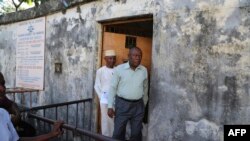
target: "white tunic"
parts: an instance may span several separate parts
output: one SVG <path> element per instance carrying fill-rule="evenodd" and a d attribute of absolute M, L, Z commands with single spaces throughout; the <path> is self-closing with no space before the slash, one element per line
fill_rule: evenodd
<path fill-rule="evenodd" d="M 112 137 L 113 132 L 114 128 L 114 123 L 113 118 L 111 118 L 107 115 L 108 107 L 108 92 L 111 81 L 113 74 L 113 72 L 114 70 L 105 66 L 104 66 L 97 70 L 96 76 L 95 85 L 94 87 L 97 94 L 100 100 L 101 116 L 101 126 L 102 134 L 106 136 Z"/>
<path fill-rule="evenodd" d="M 3 141 L 15 141 L 19 140 L 19 137 L 11 121 L 9 113 L 4 109 L 2 108 L 0 108 L 0 140 Z"/>
<path fill-rule="evenodd" d="M 114 69 L 106 67 L 107 66 L 105 66 L 101 67 L 101 68 L 97 70 L 95 84 L 94 88 L 95 88 L 96 93 L 97 93 L 100 100 L 100 103 L 105 104 L 109 103 L 108 102 L 108 92 L 110 85 L 110 84 L 114 70 Z"/>

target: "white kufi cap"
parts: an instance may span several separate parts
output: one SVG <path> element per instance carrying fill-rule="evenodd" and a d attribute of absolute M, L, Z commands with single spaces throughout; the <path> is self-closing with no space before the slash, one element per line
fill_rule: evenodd
<path fill-rule="evenodd" d="M 104 56 L 116 56 L 116 54 L 114 50 L 107 50 L 104 52 Z"/>

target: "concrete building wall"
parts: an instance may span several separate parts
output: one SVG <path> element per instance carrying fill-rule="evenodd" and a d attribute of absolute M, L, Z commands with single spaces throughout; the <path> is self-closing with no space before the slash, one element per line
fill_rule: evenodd
<path fill-rule="evenodd" d="M 16 54 L 15 41 L 14 37 L 15 25 L 13 24 L 9 24 L 11 25 L 1 25 L 0 30 L 0 57 L 1 55 L 0 64 L 0 70 L 5 76 L 9 76 L 5 78 L 7 82 L 6 81 L 8 87 L 11 86 L 13 86 L 15 83 L 15 74 Z"/>
<path fill-rule="evenodd" d="M 93 97 L 93 88 L 95 72 L 100 60 L 99 55 L 101 47 L 101 27 L 98 21 L 149 14 L 153 14 L 153 37 L 152 60 L 149 107 L 148 141 L 160 141 L 164 140 L 173 141 L 183 140 L 188 141 L 214 141 L 223 140 L 223 124 L 249 124 L 250 106 L 249 98 L 250 84 L 250 61 L 250 0 L 196 0 L 142 0 L 138 1 L 132 0 L 121 0 L 116 2 L 112 0 L 100 0 L 67 9 L 66 13 L 59 12 L 46 16 L 45 74 L 45 89 L 40 96 L 38 101 L 40 105 L 85 98 L 88 97 Z M 0 25 L 0 52 L 1 56 L 0 65 L 0 70 L 6 75 L 8 86 L 14 86 L 15 74 L 15 49 L 13 33 L 14 33 L 15 23 Z M 63 66 L 63 70 L 62 74 L 54 74 L 54 62 L 62 62 Z"/>
<path fill-rule="evenodd" d="M 156 11 L 154 19 L 154 35 L 152 79 L 151 83 L 149 132 L 149 140 L 164 140 L 173 141 L 180 140 L 191 141 L 212 140 L 214 141 L 223 140 L 223 124 L 249 124 L 249 68 L 250 51 L 249 16 L 249 1 L 200 1 L 178 0 L 176 1 L 161 1 L 155 2 Z"/>

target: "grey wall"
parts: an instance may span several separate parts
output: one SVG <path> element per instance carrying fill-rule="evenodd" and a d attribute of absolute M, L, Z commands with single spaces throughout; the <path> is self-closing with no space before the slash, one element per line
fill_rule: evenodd
<path fill-rule="evenodd" d="M 250 15 L 250 0 L 215 0 L 211 1 L 203 0 L 196 1 L 192 0 L 142 0 L 138 1 L 132 0 L 122 0 L 115 2 L 112 0 L 101 0 L 68 9 L 65 14 L 59 12 L 46 16 L 45 81 L 45 89 L 40 96 L 38 104 L 44 104 L 60 102 L 69 100 L 80 99 L 93 96 L 93 87 L 95 72 L 100 60 L 98 54 L 101 48 L 101 28 L 98 21 L 147 14 L 153 14 L 153 30 L 152 68 L 150 88 L 148 136 L 148 140 L 153 141 L 160 141 L 164 140 L 173 141 L 203 141 L 210 140 L 214 141 L 223 140 L 223 124 L 250 124 L 250 109 L 249 105 L 250 77 Z M 0 52 L 1 56 L 0 65 L 0 69 L 7 77 L 8 85 L 14 86 L 15 74 L 15 49 L 13 33 L 15 23 L 0 26 Z M 63 62 L 63 70 L 62 74 L 54 74 L 54 62 Z"/>
<path fill-rule="evenodd" d="M 0 57 L 1 55 L 0 64 L 0 71 L 3 72 L 4 76 L 9 76 L 5 78 L 7 82 L 7 86 L 11 85 L 12 87 L 15 83 L 15 68 L 16 60 L 15 56 L 16 52 L 15 45 L 15 39 L 13 38 L 14 34 L 14 32 L 13 28 L 15 28 L 15 26 L 13 25 L 4 25 L 0 26 Z"/>
<path fill-rule="evenodd" d="M 223 140 L 223 124 L 249 124 L 250 120 L 249 115 L 249 93 L 250 85 L 249 76 L 250 64 L 248 60 L 250 59 L 250 36 L 249 32 L 250 12 L 249 1 L 200 1 L 179 0 L 175 1 L 158 1 L 154 3 L 159 12 L 155 13 L 154 22 L 153 70 L 151 84 L 150 107 L 150 117 L 149 132 L 149 140 L 165 140 L 172 141 L 183 140 L 188 141 Z M 164 10 L 167 6 L 169 10 Z"/>

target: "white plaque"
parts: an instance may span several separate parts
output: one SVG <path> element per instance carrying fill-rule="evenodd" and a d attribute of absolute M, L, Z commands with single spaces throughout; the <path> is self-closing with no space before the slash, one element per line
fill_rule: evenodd
<path fill-rule="evenodd" d="M 22 22 L 18 23 L 17 22 L 16 37 L 16 87 L 30 88 L 33 89 L 43 90 L 44 86 L 44 60 L 45 28 L 45 17 L 41 17 L 43 18 L 39 18 Z"/>

